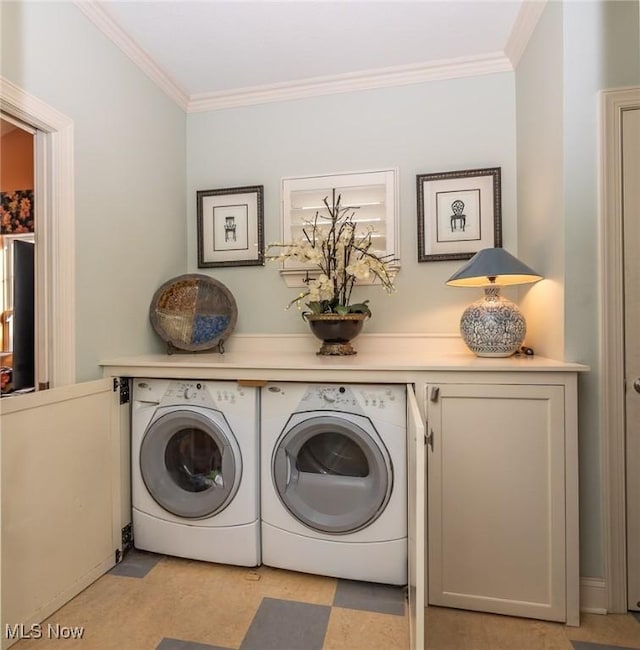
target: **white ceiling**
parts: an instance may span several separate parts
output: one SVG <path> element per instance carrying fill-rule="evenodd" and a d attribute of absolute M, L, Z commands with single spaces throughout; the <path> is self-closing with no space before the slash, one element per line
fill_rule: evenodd
<path fill-rule="evenodd" d="M 121 30 L 120 39 L 130 40 L 123 49 L 138 49 L 137 58 L 144 57 L 176 92 L 189 100 L 214 95 L 228 95 L 253 89 L 332 80 L 364 75 L 410 71 L 434 63 L 465 62 L 505 56 L 523 0 L 412 0 L 199 0 L 77 1 L 78 6 L 95 20 L 96 11 L 111 22 L 111 32 Z"/>

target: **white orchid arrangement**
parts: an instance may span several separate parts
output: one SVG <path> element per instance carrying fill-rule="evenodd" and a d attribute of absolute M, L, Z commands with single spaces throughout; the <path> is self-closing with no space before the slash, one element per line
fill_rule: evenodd
<path fill-rule="evenodd" d="M 291 243 L 271 243 L 268 248 L 281 248 L 280 255 L 266 257 L 272 260 L 292 260 L 317 266 L 319 270 L 318 276 L 312 277 L 307 274 L 305 290 L 292 300 L 288 307 L 295 304 L 301 309 L 301 302 L 307 300 L 306 305 L 312 314 L 332 313 L 337 314 L 362 313 L 372 315 L 366 301 L 351 305 L 351 295 L 357 280 L 376 279 L 389 294 L 394 288 L 390 272 L 390 265 L 397 260 L 393 254 L 379 255 L 372 250 L 374 229 L 370 227 L 363 232 L 356 230 L 355 208 L 341 206 L 341 195 L 333 188 L 331 205 L 326 196 L 323 200 L 326 211 L 317 211 L 313 218 L 304 222 L 300 239 Z"/>

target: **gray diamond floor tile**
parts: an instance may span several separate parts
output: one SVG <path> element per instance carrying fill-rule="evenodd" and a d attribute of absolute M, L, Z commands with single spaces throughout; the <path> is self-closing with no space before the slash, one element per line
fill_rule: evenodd
<path fill-rule="evenodd" d="M 403 616 L 405 612 L 405 588 L 373 583 L 347 580 L 338 580 L 333 605 L 338 607 Z"/>
<path fill-rule="evenodd" d="M 322 650 L 331 608 L 328 606 L 288 601 L 264 597 L 241 645 L 239 650 Z"/>
<path fill-rule="evenodd" d="M 164 638 L 156 648 L 156 650 L 231 650 L 229 649 L 211 645 L 179 640 L 170 638 Z"/>
<path fill-rule="evenodd" d="M 114 575 L 137 578 L 144 578 L 163 556 L 158 554 L 131 549 L 125 555 L 121 562 L 111 569 L 110 574 Z"/>
<path fill-rule="evenodd" d="M 572 644 L 575 650 L 638 650 L 638 646 L 634 648 L 626 646 L 616 646 L 612 645 L 595 643 L 591 642 L 577 641 L 571 641 Z"/>

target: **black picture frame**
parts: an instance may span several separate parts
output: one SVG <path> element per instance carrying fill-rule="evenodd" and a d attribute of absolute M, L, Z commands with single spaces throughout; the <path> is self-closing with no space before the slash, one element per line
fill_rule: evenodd
<path fill-rule="evenodd" d="M 420 174 L 416 176 L 417 202 L 418 262 L 444 261 L 469 259 L 482 248 L 502 247 L 501 189 L 501 167 Z"/>
<path fill-rule="evenodd" d="M 264 265 L 264 185 L 247 186 L 196 191 L 197 212 L 198 268 L 225 267 Z"/>

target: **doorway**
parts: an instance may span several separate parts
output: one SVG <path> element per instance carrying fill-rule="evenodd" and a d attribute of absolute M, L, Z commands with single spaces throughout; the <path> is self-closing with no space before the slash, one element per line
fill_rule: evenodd
<path fill-rule="evenodd" d="M 36 129 L 34 171 L 35 178 L 34 199 L 39 238 L 36 261 L 37 272 L 43 280 L 36 283 L 36 304 L 42 307 L 36 309 L 36 384 L 50 387 L 69 385 L 75 383 L 75 256 L 74 163 L 74 140 L 72 120 L 52 107 L 0 75 L 0 111 Z"/>
<path fill-rule="evenodd" d="M 627 583 L 628 605 L 629 610 L 640 611 L 640 341 L 638 335 L 640 328 L 640 264 L 638 256 L 638 243 L 640 239 L 640 107 L 624 111 L 622 115 L 622 198 L 623 214 L 625 325 L 626 449 L 627 525 Z"/>
<path fill-rule="evenodd" d="M 601 312 L 601 442 L 603 501 L 603 531 L 605 567 L 606 609 L 609 613 L 621 613 L 631 609 L 640 609 L 640 485 L 636 478 L 640 470 L 640 430 L 637 425 L 640 397 L 634 387 L 635 380 L 640 374 L 638 344 L 633 335 L 640 325 L 640 314 L 632 296 L 637 293 L 640 282 L 637 242 L 640 234 L 638 219 L 639 154 L 640 148 L 638 124 L 640 109 L 640 86 L 601 92 L 600 170 Z"/>
<path fill-rule="evenodd" d="M 35 211 L 34 199 L 35 181 L 34 166 L 35 130 L 25 124 L 8 116 L 2 115 L 0 121 L 0 174 L 0 395 L 32 391 L 35 387 Z"/>

